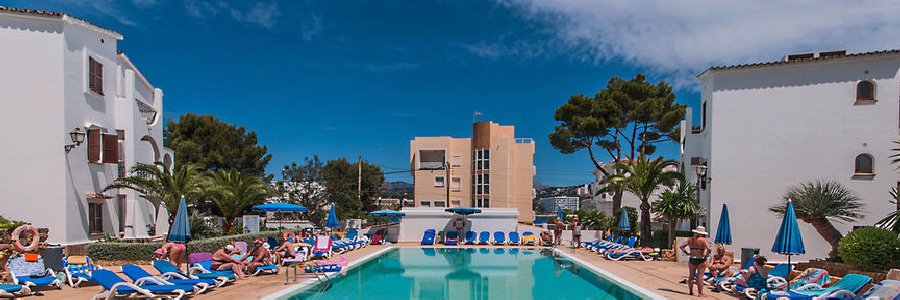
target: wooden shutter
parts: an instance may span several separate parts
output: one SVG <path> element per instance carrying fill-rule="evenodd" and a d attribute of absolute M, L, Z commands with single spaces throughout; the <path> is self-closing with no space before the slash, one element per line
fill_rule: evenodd
<path fill-rule="evenodd" d="M 93 128 L 88 130 L 87 136 L 88 158 L 88 162 L 100 162 L 101 144 L 101 134 L 100 129 Z"/>
<path fill-rule="evenodd" d="M 118 134 L 103 134 L 103 163 L 112 164 L 118 164 Z"/>
<path fill-rule="evenodd" d="M 92 57 L 89 57 L 89 74 L 88 78 L 89 84 L 89 89 L 97 94 L 104 95 L 103 90 L 103 65 Z"/>

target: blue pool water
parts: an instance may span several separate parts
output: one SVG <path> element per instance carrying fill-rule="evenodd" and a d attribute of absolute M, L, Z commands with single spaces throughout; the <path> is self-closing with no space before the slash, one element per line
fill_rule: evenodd
<path fill-rule="evenodd" d="M 540 250 L 471 248 L 400 248 L 387 251 L 383 254 L 349 270 L 346 274 L 334 279 L 330 288 L 320 285 L 311 286 L 285 298 L 289 299 L 452 299 L 640 299 L 641 297 L 573 262 L 542 255 Z"/>

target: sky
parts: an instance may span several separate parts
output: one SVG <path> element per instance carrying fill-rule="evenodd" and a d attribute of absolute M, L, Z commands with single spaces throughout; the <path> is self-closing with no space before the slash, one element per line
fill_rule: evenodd
<path fill-rule="evenodd" d="M 788 53 L 844 49 L 855 52 L 900 48 L 900 6 L 888 1 L 620 1 L 542 0 L 458 1 L 442 0 L 390 1 L 159 0 L 12 0 L 0 5 L 64 12 L 121 33 L 125 38 L 118 44 L 152 84 L 164 90 L 164 118 L 175 119 L 184 113 L 212 114 L 229 123 L 238 124 L 256 132 L 273 157 L 267 171 L 278 175 L 283 165 L 317 154 L 323 159 L 360 156 L 390 172 L 409 170 L 409 141 L 417 136 L 470 137 L 474 111 L 483 113 L 478 118 L 516 127 L 516 136 L 535 138 L 536 181 L 553 186 L 583 184 L 593 181 L 592 166 L 585 152 L 562 154 L 550 145 L 547 136 L 555 127 L 554 110 L 574 94 L 596 94 L 612 76 L 630 78 L 642 71 L 652 82 L 665 81 L 675 86 L 677 102 L 694 107 L 699 103 L 696 75 L 711 66 L 773 61 Z M 678 145 L 668 142 L 657 153 L 671 159 L 678 159 Z M 387 181 L 412 181 L 408 172 L 388 174 Z"/>

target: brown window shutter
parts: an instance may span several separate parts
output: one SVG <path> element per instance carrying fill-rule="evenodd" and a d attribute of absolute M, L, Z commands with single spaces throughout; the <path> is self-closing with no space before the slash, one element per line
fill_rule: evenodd
<path fill-rule="evenodd" d="M 88 130 L 87 136 L 88 158 L 88 162 L 100 162 L 101 144 L 101 136 L 100 129 L 93 128 Z"/>
<path fill-rule="evenodd" d="M 103 134 L 103 163 L 112 164 L 118 164 L 118 134 Z"/>

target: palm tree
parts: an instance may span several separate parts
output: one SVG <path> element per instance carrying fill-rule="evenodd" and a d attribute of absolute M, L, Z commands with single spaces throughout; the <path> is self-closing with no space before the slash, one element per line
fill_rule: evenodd
<path fill-rule="evenodd" d="M 782 217 L 788 201 L 792 200 L 797 218 L 812 225 L 816 230 L 832 247 L 832 254 L 836 254 L 839 241 L 844 236 L 834 226 L 831 222 L 832 219 L 837 221 L 852 222 L 864 217 L 862 211 L 864 204 L 856 193 L 834 181 L 817 181 L 810 183 L 804 183 L 798 186 L 791 186 L 783 197 L 783 202 L 768 209 Z"/>
<path fill-rule="evenodd" d="M 178 208 L 180 199 L 183 195 L 188 203 L 198 198 L 201 193 L 201 178 L 197 166 L 191 164 L 175 166 L 170 169 L 160 162 L 152 164 L 137 163 L 131 170 L 132 175 L 118 178 L 103 190 L 104 192 L 115 189 L 131 189 L 139 193 L 140 197 L 144 198 L 156 206 L 164 205 L 170 215 L 169 222 L 173 220 Z"/>
<path fill-rule="evenodd" d="M 891 198 L 890 202 L 896 205 L 897 208 L 883 219 L 877 222 L 876 226 L 886 229 L 890 230 L 900 235 L 900 198 L 898 198 L 898 193 L 896 188 L 892 188 L 890 192 Z"/>
<path fill-rule="evenodd" d="M 660 200 L 654 203 L 654 208 L 657 212 L 668 220 L 668 241 L 667 245 L 672 245 L 675 238 L 675 227 L 680 220 L 692 218 L 700 211 L 700 204 L 693 198 L 697 191 L 696 187 L 690 183 L 682 180 L 676 188 L 672 190 L 668 190 L 661 194 Z"/>
<path fill-rule="evenodd" d="M 623 171 L 619 174 L 613 175 L 607 178 L 608 183 L 619 184 L 624 190 L 633 194 L 641 200 L 640 210 L 641 210 L 640 225 L 641 245 L 650 245 L 652 240 L 651 236 L 650 213 L 651 206 L 648 199 L 653 195 L 654 191 L 660 186 L 672 186 L 675 180 L 682 177 L 680 173 L 668 167 L 677 165 L 674 161 L 667 161 L 660 157 L 652 160 L 641 154 L 636 161 L 621 163 L 616 166 Z"/>
<path fill-rule="evenodd" d="M 266 197 L 270 195 L 269 186 L 258 177 L 245 175 L 235 170 L 230 171 L 220 170 L 210 174 L 204 186 L 205 192 L 215 205 L 225 220 L 223 231 L 228 232 L 233 228 L 234 223 L 233 219 L 254 205 L 263 203 Z"/>
<path fill-rule="evenodd" d="M 580 223 L 584 229 L 591 230 L 597 230 L 606 229 L 605 226 L 610 222 L 608 221 L 609 217 L 605 213 L 599 210 L 578 210 L 577 213 Z"/>

